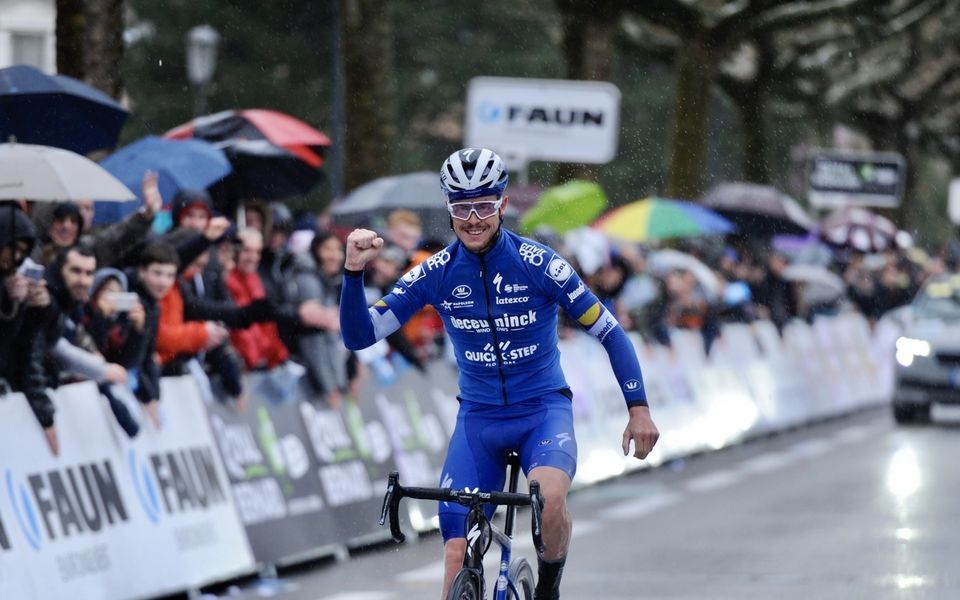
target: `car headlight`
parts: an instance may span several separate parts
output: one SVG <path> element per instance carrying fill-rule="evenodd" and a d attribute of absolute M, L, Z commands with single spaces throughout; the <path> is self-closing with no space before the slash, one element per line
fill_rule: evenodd
<path fill-rule="evenodd" d="M 899 364 L 905 367 L 909 367 L 917 356 L 926 357 L 930 355 L 931 349 L 929 342 L 925 340 L 906 337 L 899 337 L 896 342 L 896 359 Z"/>

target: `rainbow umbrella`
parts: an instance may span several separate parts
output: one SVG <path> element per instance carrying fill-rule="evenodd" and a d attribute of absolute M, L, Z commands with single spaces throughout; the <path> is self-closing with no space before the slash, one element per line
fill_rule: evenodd
<path fill-rule="evenodd" d="M 610 236 L 624 241 L 637 243 L 668 239 L 720 234 L 732 232 L 735 228 L 732 223 L 715 212 L 696 204 L 683 201 L 651 197 L 621 206 L 605 214 L 592 225 Z"/>

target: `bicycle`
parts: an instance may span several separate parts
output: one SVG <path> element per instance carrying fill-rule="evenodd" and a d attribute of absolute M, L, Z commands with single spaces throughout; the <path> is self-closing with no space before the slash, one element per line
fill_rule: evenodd
<path fill-rule="evenodd" d="M 493 600 L 533 600 L 535 584 L 532 568 L 524 557 L 512 561 L 512 540 L 517 506 L 531 506 L 531 528 L 535 547 L 540 554 L 544 551 L 541 528 L 541 516 L 544 503 L 537 480 L 529 481 L 529 494 L 516 493 L 519 475 L 519 461 L 515 452 L 508 455 L 509 477 L 508 492 L 487 492 L 441 488 L 404 487 L 399 484 L 399 472 L 390 473 L 379 523 L 383 526 L 389 514 L 391 534 L 395 542 L 401 543 L 406 539 L 399 525 L 399 502 L 403 497 L 459 503 L 470 508 L 466 518 L 467 546 L 462 567 L 453 581 L 446 600 L 484 600 L 486 592 L 482 561 L 491 543 L 495 541 L 501 548 L 500 567 Z M 502 531 L 490 522 L 482 508 L 487 504 L 507 506 L 504 527 Z"/>

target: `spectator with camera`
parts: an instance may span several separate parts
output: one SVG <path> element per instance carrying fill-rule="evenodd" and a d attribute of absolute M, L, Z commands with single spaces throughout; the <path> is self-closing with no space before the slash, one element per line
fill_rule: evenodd
<path fill-rule="evenodd" d="M 122 271 L 112 268 L 104 268 L 95 272 L 90 293 L 90 300 L 84 307 L 84 327 L 93 340 L 97 350 L 107 361 L 119 364 L 128 370 L 134 393 L 139 394 L 149 389 L 139 387 L 140 371 L 146 358 L 145 351 L 147 341 L 144 335 L 146 324 L 146 312 L 137 294 L 128 290 L 128 279 Z M 139 425 L 111 385 L 99 384 L 100 392 L 107 400 L 118 423 L 130 437 L 137 436 Z M 140 397 L 141 401 L 147 402 L 147 397 Z"/>
<path fill-rule="evenodd" d="M 23 269 L 25 259 L 33 250 L 36 240 L 35 228 L 29 218 L 15 205 L 2 205 L 0 209 L 0 318 L 0 377 L 13 390 L 24 394 L 41 427 L 52 454 L 59 455 L 59 447 L 54 421 L 55 407 L 47 394 L 44 361 L 46 348 L 43 330 L 51 315 L 50 299 L 43 276 L 43 268 L 36 265 Z"/>

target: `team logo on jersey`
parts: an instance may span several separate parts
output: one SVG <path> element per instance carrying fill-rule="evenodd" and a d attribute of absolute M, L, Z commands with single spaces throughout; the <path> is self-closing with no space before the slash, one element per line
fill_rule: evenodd
<path fill-rule="evenodd" d="M 503 278 L 502 274 L 498 272 L 493 280 L 498 295 L 504 293 L 509 294 L 520 293 L 527 290 L 529 286 L 516 283 L 510 284 L 512 283 L 503 284 Z M 516 302 L 500 302 L 498 298 L 497 304 L 501 304 L 514 303 Z"/>
<path fill-rule="evenodd" d="M 631 379 L 624 383 L 624 389 L 627 391 L 636 391 L 641 387 L 641 383 L 636 379 Z"/>
<path fill-rule="evenodd" d="M 533 265 L 538 267 L 543 265 L 544 259 L 545 249 L 529 243 L 522 243 L 519 249 L 519 253 L 524 260 Z"/>
<path fill-rule="evenodd" d="M 427 258 L 425 262 L 427 270 L 432 270 L 438 267 L 445 265 L 451 258 L 449 251 L 444 249 Z"/>
<path fill-rule="evenodd" d="M 573 274 L 573 269 L 565 260 L 554 254 L 546 269 L 546 274 L 562 288 Z"/>
<path fill-rule="evenodd" d="M 518 359 L 528 357 L 534 355 L 539 347 L 539 344 L 533 344 L 528 346 L 518 347 L 511 347 L 511 341 L 499 342 L 499 355 L 501 364 L 506 365 L 514 364 Z M 464 358 L 470 361 L 483 363 L 487 366 L 497 366 L 498 355 L 492 343 L 488 343 L 480 350 L 468 350 L 464 352 Z"/>
<path fill-rule="evenodd" d="M 405 274 L 403 276 L 400 281 L 407 287 L 409 287 L 419 280 L 425 277 L 426 273 L 422 264 L 416 266 Z"/>
<path fill-rule="evenodd" d="M 450 312 L 456 309 L 468 308 L 472 308 L 474 305 L 474 301 L 470 300 L 454 301 L 446 300 L 440 303 L 440 305 L 444 311 Z"/>
<path fill-rule="evenodd" d="M 583 294 L 586 290 L 585 284 L 581 281 L 576 289 L 572 292 L 567 294 L 568 299 L 572 302 Z"/>
<path fill-rule="evenodd" d="M 453 290 L 452 295 L 459 299 L 464 299 L 470 296 L 472 292 L 471 288 L 466 285 L 459 285 Z"/>
<path fill-rule="evenodd" d="M 392 293 L 396 295 L 401 295 L 405 293 L 405 290 L 397 286 L 392 289 Z"/>

